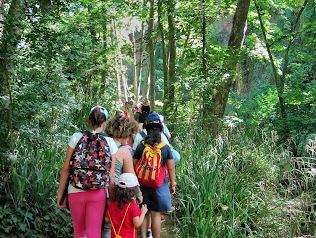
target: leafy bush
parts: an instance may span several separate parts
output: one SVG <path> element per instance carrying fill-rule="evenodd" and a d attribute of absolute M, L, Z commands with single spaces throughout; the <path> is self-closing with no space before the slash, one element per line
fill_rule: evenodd
<path fill-rule="evenodd" d="M 52 146 L 44 149 L 40 148 L 27 148 L 20 145 L 15 154 L 8 154 L 7 158 L 1 159 L 1 167 L 3 178 L 1 185 L 0 200 L 2 205 L 0 208 L 0 234 L 12 237 L 69 237 L 72 233 L 72 225 L 69 212 L 58 208 L 56 203 L 56 199 L 59 171 L 64 159 L 64 149 L 59 145 Z"/>

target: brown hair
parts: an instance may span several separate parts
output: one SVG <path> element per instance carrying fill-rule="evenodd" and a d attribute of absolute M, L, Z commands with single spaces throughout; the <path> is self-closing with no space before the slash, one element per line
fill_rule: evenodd
<path fill-rule="evenodd" d="M 115 116 L 108 121 L 106 129 L 106 133 L 111 137 L 116 138 L 126 138 L 138 133 L 139 132 L 139 128 L 138 124 L 136 120 L 128 116 L 125 112 L 121 111 L 117 111 Z"/>
<path fill-rule="evenodd" d="M 122 188 L 118 186 L 115 186 L 114 191 L 114 200 L 118 202 L 118 208 L 121 209 L 122 209 L 125 204 L 130 202 L 137 198 L 138 195 L 140 191 L 138 186 L 130 188 Z"/>
<path fill-rule="evenodd" d="M 90 113 L 89 117 L 88 118 L 88 122 L 89 126 L 93 128 L 97 128 L 101 126 L 102 123 L 106 121 L 106 115 L 103 107 L 97 106 L 93 108 L 93 109 Z"/>

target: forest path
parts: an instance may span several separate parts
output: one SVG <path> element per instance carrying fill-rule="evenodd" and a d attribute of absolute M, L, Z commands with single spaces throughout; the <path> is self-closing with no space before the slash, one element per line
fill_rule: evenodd
<path fill-rule="evenodd" d="M 173 215 L 167 216 L 166 215 L 165 220 L 161 225 L 161 238 L 175 238 L 177 237 L 175 231 L 175 213 L 171 214 Z"/>

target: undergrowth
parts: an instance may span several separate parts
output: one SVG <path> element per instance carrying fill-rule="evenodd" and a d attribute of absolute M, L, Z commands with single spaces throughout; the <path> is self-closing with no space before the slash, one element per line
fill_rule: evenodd
<path fill-rule="evenodd" d="M 291 158 L 283 147 L 277 144 L 274 134 L 256 133 L 251 135 L 243 130 L 225 131 L 214 138 L 204 135 L 201 128 L 195 128 L 189 132 L 178 132 L 177 148 L 182 153 L 182 160 L 177 169 L 178 190 L 175 198 L 176 208 L 176 232 L 179 237 L 291 237 L 303 235 L 316 235 L 315 222 L 315 158 Z"/>
<path fill-rule="evenodd" d="M 292 237 L 304 235 L 316 235 L 315 224 L 316 217 L 315 206 L 315 180 L 316 174 L 314 157 L 291 158 L 283 147 L 277 144 L 274 133 L 262 133 L 248 134 L 244 130 L 224 131 L 216 137 L 203 135 L 202 128 L 192 128 L 189 130 L 180 129 L 174 142 L 177 150 L 181 153 L 182 159 L 177 168 L 177 193 L 174 199 L 176 209 L 175 216 L 176 221 L 175 232 L 178 237 L 199 237 L 203 238 L 220 237 Z M 0 208 L 0 237 L 72 237 L 72 226 L 69 212 L 64 209 L 59 209 L 56 204 L 56 196 L 58 185 L 59 171 L 63 163 L 66 145 L 62 143 L 42 146 L 33 146 L 20 142 L 13 153 L 7 154 L 1 159 Z"/>

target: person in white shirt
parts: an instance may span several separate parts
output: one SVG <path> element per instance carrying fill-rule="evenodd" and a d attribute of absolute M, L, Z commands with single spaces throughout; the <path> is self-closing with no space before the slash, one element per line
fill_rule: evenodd
<path fill-rule="evenodd" d="M 113 167 L 113 162 L 112 158 L 118 149 L 113 139 L 107 136 L 103 133 L 106 126 L 106 121 L 109 115 L 106 109 L 100 106 L 96 106 L 91 109 L 88 122 L 89 131 L 85 132 L 80 132 L 74 133 L 70 139 L 63 168 L 61 169 L 61 173 L 57 199 L 57 203 L 60 208 L 66 207 L 66 200 L 64 194 L 68 191 L 68 201 L 73 223 L 75 237 L 101 237 L 101 230 L 106 201 L 106 189 L 108 184 L 115 179 L 110 176 L 110 172 Z"/>

